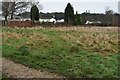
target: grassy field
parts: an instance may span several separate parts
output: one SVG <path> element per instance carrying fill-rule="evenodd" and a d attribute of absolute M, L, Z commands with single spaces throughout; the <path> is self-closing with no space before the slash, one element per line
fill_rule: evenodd
<path fill-rule="evenodd" d="M 93 77 L 97 78 L 110 77 L 119 77 L 117 76 L 118 70 L 118 63 L 117 58 L 118 54 L 118 28 L 112 28 L 108 27 L 104 28 L 97 27 L 99 28 L 79 28 L 75 27 L 65 28 L 67 27 L 59 28 L 5 28 L 5 26 L 2 30 L 2 48 L 3 57 L 9 58 L 10 59 L 14 61 L 25 65 L 33 68 L 45 70 L 63 75 L 67 77 Z"/>

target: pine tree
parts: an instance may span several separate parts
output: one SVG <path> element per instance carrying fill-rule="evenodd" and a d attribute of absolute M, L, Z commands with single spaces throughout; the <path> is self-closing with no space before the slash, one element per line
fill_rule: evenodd
<path fill-rule="evenodd" d="M 65 22 L 70 22 L 71 24 L 74 20 L 74 10 L 71 4 L 69 3 L 68 3 L 66 8 L 65 9 L 65 18 L 64 16 Z"/>
<path fill-rule="evenodd" d="M 31 20 L 34 21 L 34 20 L 39 21 L 39 10 L 36 5 L 33 5 L 31 9 L 30 16 Z"/>

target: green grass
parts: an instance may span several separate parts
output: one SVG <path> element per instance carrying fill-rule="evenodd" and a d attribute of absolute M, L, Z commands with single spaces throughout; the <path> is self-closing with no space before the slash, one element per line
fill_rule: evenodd
<path fill-rule="evenodd" d="M 8 77 L 4 74 L 2 74 L 2 78 L 6 78 Z"/>
<path fill-rule="evenodd" d="M 117 75 L 118 71 L 117 67 L 118 63 L 117 58 L 118 54 L 117 53 L 118 48 L 116 47 L 118 46 L 117 41 L 117 37 L 118 33 L 114 32 L 108 32 L 104 34 L 101 32 L 86 32 L 82 31 L 82 33 L 79 29 L 76 31 L 63 31 L 49 28 L 41 29 L 27 29 L 7 28 L 3 28 L 3 40 L 2 44 L 3 50 L 2 52 L 4 57 L 8 58 L 14 61 L 25 65 L 33 68 L 45 70 L 63 75 L 67 77 L 93 77 L 97 78 L 110 77 L 118 77 Z M 107 34 L 108 38 L 106 38 L 105 34 L 106 36 Z"/>
<path fill-rule="evenodd" d="M 9 78 L 3 73 L 1 73 L 0 76 L 0 80 L 8 80 L 4 78 Z"/>

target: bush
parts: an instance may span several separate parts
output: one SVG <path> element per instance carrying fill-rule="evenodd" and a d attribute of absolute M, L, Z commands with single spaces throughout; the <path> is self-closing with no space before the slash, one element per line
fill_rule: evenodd
<path fill-rule="evenodd" d="M 74 20 L 74 25 L 81 25 L 82 24 L 82 20 L 80 16 L 80 14 L 76 14 Z"/>

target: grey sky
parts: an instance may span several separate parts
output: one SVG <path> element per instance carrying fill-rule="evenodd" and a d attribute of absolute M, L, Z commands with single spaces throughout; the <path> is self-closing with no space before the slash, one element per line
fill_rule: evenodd
<path fill-rule="evenodd" d="M 111 9 L 115 12 L 118 12 L 118 2 L 71 2 L 72 6 L 73 4 L 74 10 L 75 11 L 79 11 L 77 12 L 82 13 L 86 11 L 86 10 L 90 10 L 91 13 L 104 13 L 105 11 L 105 7 L 107 6 L 111 7 L 109 8 Z M 64 12 L 64 10 L 68 2 L 41 2 L 41 3 L 43 7 L 42 13 L 43 12 Z"/>
<path fill-rule="evenodd" d="M 120 2 L 119 0 L 118 7 L 118 12 L 120 15 Z"/>
<path fill-rule="evenodd" d="M 42 9 L 41 12 L 64 12 L 64 10 L 68 2 L 69 2 L 73 5 L 74 9 L 74 11 L 79 11 L 77 12 L 82 13 L 86 11 L 86 10 L 90 10 L 91 13 L 104 13 L 105 12 L 105 8 L 106 6 L 110 6 L 110 10 L 111 8 L 114 12 L 118 12 L 118 3 L 120 0 L 33 0 L 35 1 L 39 1 L 43 7 L 43 11 Z M 26 1 L 24 0 L 19 0 L 22 1 Z"/>

